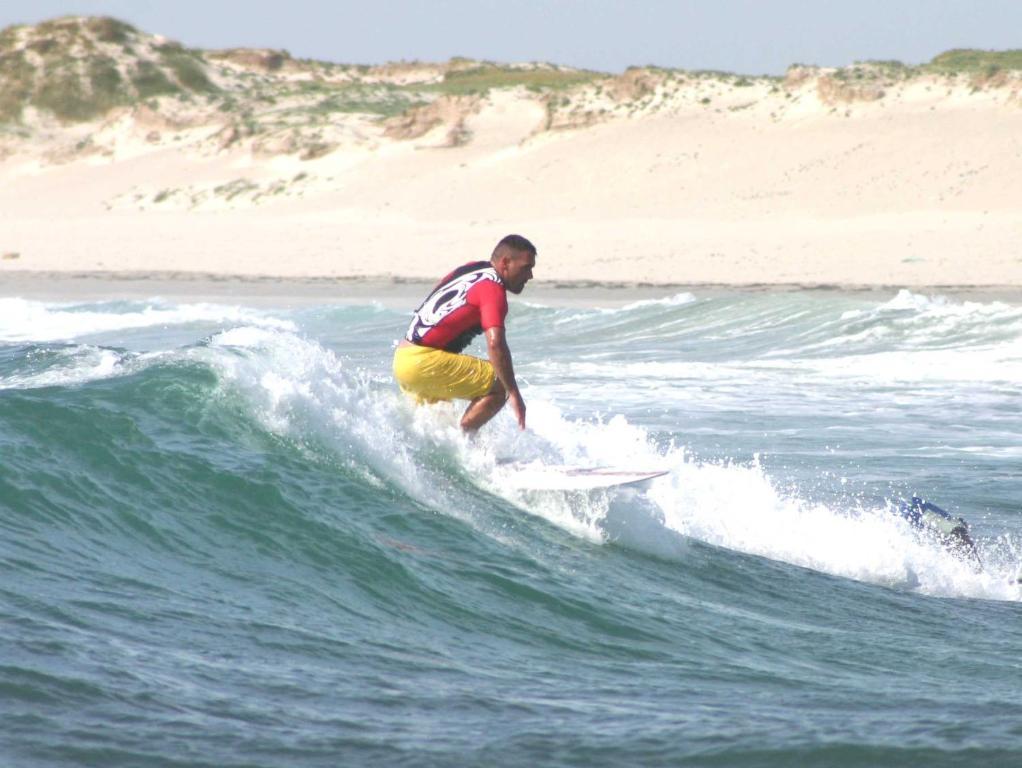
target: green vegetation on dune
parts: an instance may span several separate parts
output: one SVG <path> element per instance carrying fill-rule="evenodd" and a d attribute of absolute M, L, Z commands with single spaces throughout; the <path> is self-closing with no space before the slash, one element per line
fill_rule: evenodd
<path fill-rule="evenodd" d="M 1022 71 L 1022 50 L 988 51 L 973 49 L 955 49 L 940 54 L 927 63 L 916 66 L 909 65 L 897 60 L 868 60 L 838 69 L 833 76 L 840 80 L 867 80 L 886 79 L 903 80 L 926 74 L 957 75 L 992 75 L 1001 71 Z"/>
<path fill-rule="evenodd" d="M 134 35 L 138 35 L 138 29 L 122 21 L 109 17 L 93 17 L 85 20 L 84 26 L 101 42 L 124 44 Z"/>
<path fill-rule="evenodd" d="M 683 69 L 673 70 L 649 67 L 649 71 L 659 71 L 665 73 L 674 73 L 683 74 L 689 77 L 701 79 L 711 79 L 725 82 L 739 78 L 738 74 L 730 71 L 710 69 L 687 70 Z"/>
<path fill-rule="evenodd" d="M 0 31 L 0 122 L 11 123 L 20 121 L 26 107 L 34 107 L 66 122 L 76 122 L 94 119 L 119 106 L 127 106 L 158 96 L 186 96 L 191 93 L 210 93 L 218 90 L 208 75 L 208 65 L 200 52 L 190 51 L 175 43 L 155 44 L 156 38 L 142 34 L 129 24 L 107 17 L 86 18 L 62 17 L 30 27 L 10 27 Z"/>
<path fill-rule="evenodd" d="M 343 82 L 337 83 L 315 80 L 286 83 L 282 85 L 258 86 L 246 95 L 249 101 L 272 106 L 285 104 L 269 111 L 265 116 L 274 119 L 305 116 L 321 117 L 336 113 L 352 114 L 357 113 L 388 118 L 427 101 L 416 87 L 382 83 Z M 223 96 L 219 107 L 221 111 L 234 112 L 239 108 L 239 94 Z"/>
<path fill-rule="evenodd" d="M 899 74 L 910 73 L 915 69 L 899 60 L 890 59 L 892 60 L 866 60 L 860 63 L 876 70 L 891 74 Z"/>
<path fill-rule="evenodd" d="M 44 84 L 33 95 L 33 106 L 49 111 L 59 118 L 67 120 L 83 120 L 91 118 L 95 113 L 83 96 L 80 78 L 76 72 L 66 70 L 49 74 Z"/>
<path fill-rule="evenodd" d="M 443 82 L 426 86 L 421 90 L 429 90 L 451 95 L 482 94 L 494 89 L 523 86 L 533 91 L 548 90 L 562 90 L 585 84 L 606 77 L 604 74 L 581 70 L 563 70 L 554 68 L 538 67 L 521 68 L 485 63 L 473 67 L 445 72 Z"/>
<path fill-rule="evenodd" d="M 19 31 L 24 28 L 22 25 L 13 25 L 0 30 L 0 54 L 6 53 L 13 50 L 19 34 Z"/>
<path fill-rule="evenodd" d="M 784 77 L 742 75 L 723 71 L 674 69 L 654 66 L 631 68 L 619 76 L 546 64 L 510 65 L 456 58 L 445 64 L 348 65 L 295 59 L 287 52 L 267 49 L 235 49 L 205 52 L 149 35 L 124 22 L 108 17 L 62 17 L 31 26 L 12 26 L 0 31 L 0 127 L 17 129 L 30 106 L 66 122 L 93 120 L 114 108 L 145 103 L 156 109 L 176 110 L 186 104 L 191 112 L 205 108 L 209 119 L 222 112 L 237 118 L 239 136 L 324 125 L 333 115 L 358 114 L 380 119 L 393 117 L 446 96 L 483 96 L 495 90 L 522 88 L 541 95 L 548 109 L 582 109 L 578 93 L 587 87 L 634 113 L 647 107 L 658 92 L 669 98 L 683 87 L 721 84 L 733 88 L 770 85 L 776 94 Z M 921 65 L 911 66 L 895 60 L 857 62 L 837 69 L 808 67 L 794 74 L 794 83 L 813 77 L 844 93 L 881 97 L 887 85 L 922 76 L 963 77 L 976 88 L 996 87 L 1006 82 L 1010 72 L 1022 70 L 1022 51 L 950 50 Z"/>
<path fill-rule="evenodd" d="M 138 94 L 139 99 L 145 100 L 157 96 L 178 94 L 181 90 L 171 82 L 161 69 L 149 60 L 138 60 L 131 75 L 131 81 Z"/>
<path fill-rule="evenodd" d="M 347 85 L 336 89 L 310 109 L 310 113 L 327 115 L 331 113 L 358 113 L 389 117 L 402 113 L 411 108 L 426 103 L 415 92 L 398 86 L 378 86 Z"/>
<path fill-rule="evenodd" d="M 176 43 L 170 43 L 159 47 L 158 52 L 162 64 L 173 73 L 175 77 L 182 87 L 192 92 L 212 92 L 218 90 L 210 80 L 206 73 L 206 64 L 200 53 L 188 50 Z"/>
<path fill-rule="evenodd" d="M 24 104 L 31 95 L 35 70 L 28 61 L 23 51 L 15 51 L 0 54 L 0 81 L 2 85 L 0 89 L 0 122 L 14 122 L 20 119 Z"/>
<path fill-rule="evenodd" d="M 102 114 L 111 108 L 124 103 L 123 79 L 115 61 L 109 57 L 99 57 L 88 61 L 88 81 L 90 92 L 87 102 L 94 115 Z"/>
<path fill-rule="evenodd" d="M 990 74 L 1002 70 L 1022 70 L 1022 50 L 1018 49 L 1001 51 L 988 51 L 973 49 L 954 49 L 941 54 L 932 59 L 925 68 L 934 71 L 952 73 L 985 73 Z"/>
<path fill-rule="evenodd" d="M 909 66 L 897 60 L 866 60 L 868 61 L 857 62 L 850 66 L 838 69 L 833 75 L 835 79 L 842 81 L 873 81 L 882 80 L 887 81 L 907 79 L 921 73 L 919 68 Z"/>
<path fill-rule="evenodd" d="M 47 76 L 32 98 L 33 105 L 51 112 L 60 119 L 68 121 L 80 121 L 94 118 L 126 102 L 125 95 L 120 85 L 121 79 L 119 72 L 111 59 L 95 59 L 88 62 L 86 77 L 82 77 L 77 66 L 65 66 Z"/>

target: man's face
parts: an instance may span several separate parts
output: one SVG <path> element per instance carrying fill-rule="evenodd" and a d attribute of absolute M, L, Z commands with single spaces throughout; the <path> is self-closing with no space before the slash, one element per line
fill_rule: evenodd
<path fill-rule="evenodd" d="M 532 271 L 535 265 L 536 259 L 535 255 L 516 251 L 509 251 L 505 258 L 505 267 L 502 278 L 508 291 L 514 294 L 520 294 L 528 281 L 532 279 Z"/>

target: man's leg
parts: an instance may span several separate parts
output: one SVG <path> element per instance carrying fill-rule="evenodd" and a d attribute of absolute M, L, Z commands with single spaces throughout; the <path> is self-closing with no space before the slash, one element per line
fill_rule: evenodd
<path fill-rule="evenodd" d="M 477 430 L 495 416 L 507 401 L 507 394 L 499 379 L 495 378 L 493 385 L 487 394 L 471 400 L 461 419 L 461 428 L 468 433 Z"/>

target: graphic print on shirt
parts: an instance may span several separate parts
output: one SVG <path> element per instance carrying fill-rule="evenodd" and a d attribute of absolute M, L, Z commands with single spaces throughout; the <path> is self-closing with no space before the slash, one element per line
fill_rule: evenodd
<path fill-rule="evenodd" d="M 456 270 L 448 280 L 437 287 L 423 302 L 414 314 L 405 339 L 414 343 L 421 343 L 426 334 L 467 303 L 470 289 L 485 279 L 503 285 L 495 270 L 489 262 L 475 262 Z M 459 338 L 443 347 L 449 351 L 461 351 L 481 329 L 471 329 L 467 338 Z"/>

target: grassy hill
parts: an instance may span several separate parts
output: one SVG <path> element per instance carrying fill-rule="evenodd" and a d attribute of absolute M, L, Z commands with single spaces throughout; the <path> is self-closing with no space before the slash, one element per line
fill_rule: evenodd
<path fill-rule="evenodd" d="M 65 121 L 90 120 L 116 107 L 160 96 L 184 96 L 213 93 L 219 90 L 210 78 L 209 66 L 202 53 L 141 33 L 130 25 L 110 18 L 63 18 L 42 23 L 33 27 L 9 27 L 0 32 L 0 121 L 19 121 L 27 107 L 48 112 Z"/>
<path fill-rule="evenodd" d="M 507 64 L 458 58 L 442 63 L 402 62 L 371 66 L 296 59 L 284 50 L 255 49 L 199 50 L 144 32 L 114 18 L 68 16 L 29 26 L 13 26 L 0 31 L 0 158 L 23 151 L 22 143 L 40 135 L 52 146 L 67 145 L 50 156 L 67 159 L 79 152 L 111 151 L 113 138 L 101 136 L 103 121 L 116 110 L 129 110 L 137 130 L 155 147 L 177 132 L 194 127 L 209 129 L 187 139 L 213 153 L 242 146 L 255 153 L 316 159 L 347 143 L 416 139 L 438 128 L 447 131 L 446 146 L 458 146 L 471 140 L 470 119 L 492 92 L 516 90 L 519 97 L 540 104 L 547 117 L 535 130 L 576 130 L 607 120 L 687 110 L 739 113 L 777 121 L 815 107 L 832 114 L 848 114 L 846 106 L 888 99 L 892 89 L 915 78 L 941 79 L 973 91 L 1010 85 L 1003 98 L 1016 100 L 1022 81 L 1022 51 L 952 50 L 914 67 L 895 61 L 870 61 L 839 68 L 793 66 L 785 77 L 747 76 L 723 72 L 636 67 L 615 75 L 543 63 Z"/>
<path fill-rule="evenodd" d="M 0 31 L 0 123 L 21 122 L 28 108 L 49 114 L 66 123 L 98 118 L 114 108 L 164 99 L 212 104 L 224 112 L 252 110 L 256 106 L 297 99 L 312 113 L 353 112 L 389 116 L 443 95 L 480 94 L 494 88 L 525 87 L 538 91 L 563 89 L 604 76 L 597 73 L 547 65 L 509 66 L 459 59 L 440 65 L 388 65 L 373 67 L 295 60 L 285 51 L 241 50 L 201 51 L 145 33 L 124 22 L 104 17 L 65 17 L 30 26 L 13 26 Z M 423 70 L 418 77 L 405 77 L 414 69 Z"/>
<path fill-rule="evenodd" d="M 279 106 L 278 115 L 292 109 L 311 117 L 343 112 L 388 117 L 428 103 L 442 96 L 482 95 L 494 89 L 525 87 L 535 94 L 548 95 L 614 79 L 607 74 L 546 64 L 506 65 L 457 58 L 442 64 L 405 63 L 372 67 L 293 59 L 286 51 L 240 49 L 213 51 L 196 50 L 141 31 L 122 21 L 105 17 L 63 17 L 31 26 L 13 26 L 0 31 L 0 123 L 21 123 L 29 109 L 65 122 L 81 122 L 103 116 L 113 108 L 146 103 L 156 109 L 170 101 L 248 115 L 267 112 L 266 106 Z M 865 62 L 829 71 L 839 81 L 901 80 L 925 74 L 987 76 L 1003 71 L 1022 70 L 1022 51 L 951 50 L 935 57 L 930 63 L 912 67 L 896 61 Z M 644 68 L 648 72 L 684 74 L 690 79 L 709 78 L 732 80 L 738 87 L 757 79 L 723 73 Z"/>

